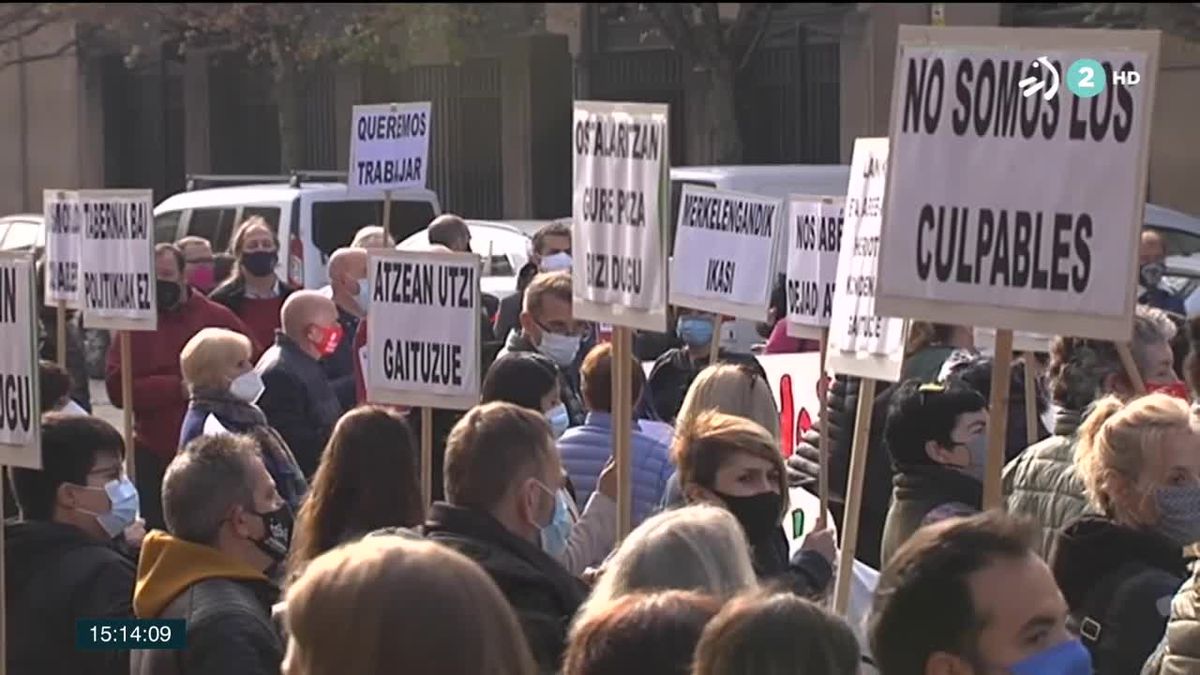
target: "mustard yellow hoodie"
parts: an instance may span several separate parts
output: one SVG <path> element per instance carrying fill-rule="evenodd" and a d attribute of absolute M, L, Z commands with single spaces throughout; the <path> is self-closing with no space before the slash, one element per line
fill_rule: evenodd
<path fill-rule="evenodd" d="M 178 539 L 165 532 L 155 530 L 147 534 L 142 545 L 138 566 L 133 605 L 136 616 L 140 618 L 156 618 L 182 592 L 197 582 L 211 578 L 221 578 L 239 580 L 269 581 L 263 573 L 227 556 L 214 548 Z"/>

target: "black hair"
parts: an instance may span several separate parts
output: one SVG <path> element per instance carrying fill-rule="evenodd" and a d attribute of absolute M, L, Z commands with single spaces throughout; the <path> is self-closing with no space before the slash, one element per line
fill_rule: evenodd
<path fill-rule="evenodd" d="M 88 473 L 92 471 L 99 456 L 108 455 L 124 458 L 124 442 L 119 432 L 109 424 L 98 417 L 67 415 L 59 413 L 50 413 L 43 416 L 41 432 L 42 471 L 15 467 L 10 468 L 10 476 L 17 503 L 25 520 L 49 521 L 52 517 L 58 488 L 62 483 L 85 486 Z"/>
<path fill-rule="evenodd" d="M 541 413 L 541 399 L 558 386 L 558 368 L 553 362 L 540 354 L 524 352 L 520 353 L 513 352 L 505 355 L 495 361 L 489 369 L 482 383 L 482 403 L 501 401 L 511 403 Z"/>
<path fill-rule="evenodd" d="M 55 409 L 64 398 L 68 396 L 72 385 L 72 380 L 68 372 L 55 362 L 43 359 L 39 361 L 39 389 L 42 412 L 49 412 Z"/>
<path fill-rule="evenodd" d="M 926 384 L 915 378 L 902 383 L 893 396 L 888 412 L 885 430 L 885 438 L 894 467 L 925 465 L 936 463 L 926 453 L 926 443 L 931 440 L 945 447 L 953 446 L 951 434 L 960 415 L 985 409 L 986 401 L 981 394 L 962 381 L 952 379 L 943 384 Z"/>

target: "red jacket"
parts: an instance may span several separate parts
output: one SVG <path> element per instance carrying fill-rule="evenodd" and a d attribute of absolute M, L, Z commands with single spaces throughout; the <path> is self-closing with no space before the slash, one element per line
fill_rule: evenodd
<path fill-rule="evenodd" d="M 228 309 L 209 300 L 198 293 L 192 291 L 189 298 L 179 310 L 158 313 L 158 330 L 131 332 L 132 382 L 135 439 L 138 446 L 147 448 L 166 461 L 170 461 L 177 449 L 181 425 L 188 405 L 181 373 L 180 354 L 187 341 L 204 327 L 226 328 L 250 336 L 249 331 L 243 322 Z M 113 339 L 107 356 L 106 385 L 109 398 L 115 407 L 123 408 L 121 385 L 120 339 Z M 262 349 L 255 343 L 253 348 L 255 360 Z"/>

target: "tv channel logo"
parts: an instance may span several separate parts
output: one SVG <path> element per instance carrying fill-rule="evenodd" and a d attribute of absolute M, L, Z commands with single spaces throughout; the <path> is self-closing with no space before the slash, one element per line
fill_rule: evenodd
<path fill-rule="evenodd" d="M 1066 69 L 1065 82 L 1067 89 L 1080 98 L 1091 98 L 1104 92 L 1108 84 L 1104 65 L 1093 59 L 1086 58 L 1076 60 Z M 1035 75 L 1022 79 L 1018 84 L 1022 89 L 1022 95 L 1027 98 L 1042 90 L 1044 100 L 1050 100 L 1057 92 L 1061 81 L 1058 71 L 1044 55 L 1031 64 L 1031 72 L 1035 69 L 1041 70 L 1040 76 Z M 1141 77 L 1138 72 L 1130 70 L 1112 72 L 1112 85 L 1134 86 L 1140 83 Z"/>

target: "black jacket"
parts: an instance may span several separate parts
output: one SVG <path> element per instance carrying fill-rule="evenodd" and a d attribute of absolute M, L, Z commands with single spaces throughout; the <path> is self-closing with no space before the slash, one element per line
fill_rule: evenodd
<path fill-rule="evenodd" d="M 982 500 L 982 484 L 977 480 L 954 469 L 940 465 L 925 465 L 905 468 L 895 475 L 891 504 L 887 513 L 881 546 L 881 558 L 884 566 L 918 528 L 952 515 L 963 515 L 981 510 Z"/>
<path fill-rule="evenodd" d="M 306 477 L 311 478 L 316 470 L 324 447 L 343 410 L 319 361 L 306 354 L 289 337 L 277 332 L 275 344 L 263 354 L 256 368 L 265 384 L 265 390 L 258 403 L 269 422 L 287 442 Z"/>
<path fill-rule="evenodd" d="M 430 539 L 454 549 L 477 562 L 494 580 L 516 613 L 541 671 L 549 673 L 557 673 L 564 650 L 569 623 L 585 597 L 586 589 L 582 583 L 567 572 L 565 568 L 535 545 L 515 536 L 488 514 L 439 502 L 433 505 L 424 528 L 425 535 Z"/>
<path fill-rule="evenodd" d="M 348 410 L 356 406 L 357 400 L 354 360 L 357 356 L 354 352 L 355 335 L 361 320 L 338 306 L 338 322 L 343 330 L 343 336 L 334 353 L 321 359 L 320 363 L 343 410 Z"/>
<path fill-rule="evenodd" d="M 586 412 L 582 399 L 580 388 L 579 359 L 583 358 L 577 354 L 575 363 L 569 368 L 558 367 L 558 376 L 560 397 L 567 410 L 571 427 L 580 426 L 585 422 Z M 509 334 L 504 347 L 497 355 L 498 359 L 509 353 L 536 353 L 537 349 L 520 331 L 514 331 Z M 586 354 L 589 347 L 586 343 L 581 342 L 579 354 Z"/>
<path fill-rule="evenodd" d="M 709 364 L 708 359 L 695 364 L 683 348 L 673 348 L 662 354 L 655 362 L 648 377 L 647 385 L 650 390 L 655 411 L 661 420 L 673 423 L 679 412 L 686 394 L 692 383 L 701 370 Z M 764 381 L 767 381 L 766 373 L 753 355 L 739 354 L 720 350 L 717 361 L 724 363 L 748 365 L 761 375 Z"/>
<path fill-rule="evenodd" d="M 129 673 L 129 652 L 75 650 L 76 620 L 83 618 L 133 619 L 132 600 L 136 564 L 107 543 L 93 539 L 74 526 L 51 522 L 27 521 L 5 523 L 7 666 L 9 675 L 48 675 L 60 673 L 121 674 Z"/>
<path fill-rule="evenodd" d="M 1084 515 L 1070 524 L 1058 535 L 1051 553 L 1050 566 L 1069 606 L 1073 622 L 1079 625 L 1087 618 L 1100 623 L 1099 641 L 1089 640 L 1087 635 L 1096 633 L 1085 627 L 1082 631 L 1084 642 L 1091 652 L 1095 671 L 1098 675 L 1120 675 L 1139 672 L 1160 641 L 1166 628 L 1171 600 L 1188 575 L 1187 564 L 1180 546 L 1154 531 L 1131 529 L 1100 515 Z"/>
<path fill-rule="evenodd" d="M 240 276 L 236 276 L 223 283 L 211 292 L 209 299 L 226 307 L 241 318 L 241 309 L 246 296 L 245 279 Z M 279 299 L 284 302 L 289 295 L 297 290 L 279 279 Z"/>

